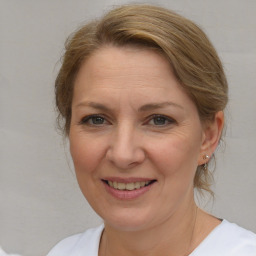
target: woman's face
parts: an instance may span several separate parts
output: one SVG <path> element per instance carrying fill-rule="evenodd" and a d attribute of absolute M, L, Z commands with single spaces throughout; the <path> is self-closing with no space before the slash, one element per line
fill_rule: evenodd
<path fill-rule="evenodd" d="M 205 138 L 201 123 L 195 105 L 185 93 L 173 74 L 169 64 L 162 56 L 153 51 L 131 48 L 118 48 L 109 46 L 101 49 L 95 53 L 82 65 L 75 82 L 72 106 L 72 117 L 69 137 L 71 154 L 73 159 L 79 185 L 85 197 L 97 213 L 104 219 L 105 223 L 119 229 L 130 230 L 136 230 L 151 227 L 167 220 L 177 211 L 187 209 L 189 204 L 193 199 L 193 179 L 198 164 L 202 164 L 202 146 Z"/>

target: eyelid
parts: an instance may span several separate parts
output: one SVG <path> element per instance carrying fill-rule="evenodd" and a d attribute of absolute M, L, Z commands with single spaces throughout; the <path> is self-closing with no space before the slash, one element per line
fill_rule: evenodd
<path fill-rule="evenodd" d="M 162 127 L 172 124 L 178 123 L 177 122 L 175 119 L 165 115 L 161 114 L 154 114 L 152 115 L 147 118 L 147 122 L 145 123 L 147 123 L 154 119 L 154 118 L 161 117 L 166 119 L 169 123 L 165 125 L 162 125 Z M 161 125 L 158 126 L 161 127 Z"/>
<path fill-rule="evenodd" d="M 84 125 L 88 124 L 89 126 L 90 124 L 89 125 L 88 122 L 91 118 L 95 118 L 99 117 L 103 119 L 104 119 L 105 122 L 110 123 L 107 118 L 104 114 L 91 114 L 86 116 L 85 116 L 81 118 L 81 120 L 77 123 L 80 125 Z M 95 123 L 95 126 L 100 126 L 100 125 L 96 125 Z M 93 126 L 93 124 L 91 125 L 92 126 Z M 100 124 L 102 125 L 104 124 Z"/>
<path fill-rule="evenodd" d="M 106 124 L 111 124 L 108 117 L 107 117 L 103 114 L 91 114 L 86 116 L 85 116 L 81 118 L 81 120 L 77 123 L 80 125 L 97 126 L 102 126 Z M 152 123 L 152 126 L 165 127 L 169 125 L 177 123 L 177 122 L 174 118 L 161 114 L 153 114 L 149 116 L 143 124 L 144 125 L 150 125 L 149 122 L 156 118 L 160 117 L 166 119 L 166 121 L 169 123 L 162 125 L 153 125 Z M 89 124 L 88 121 L 92 118 L 96 118 L 99 117 L 103 119 L 104 119 L 104 124 Z"/>

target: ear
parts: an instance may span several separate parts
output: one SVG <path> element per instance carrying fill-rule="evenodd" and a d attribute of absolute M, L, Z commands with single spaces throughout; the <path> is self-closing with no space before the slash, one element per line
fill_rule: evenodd
<path fill-rule="evenodd" d="M 217 147 L 223 130 L 224 124 L 224 115 L 223 111 L 220 111 L 215 114 L 215 116 L 214 120 L 203 125 L 203 132 L 202 141 L 199 159 L 198 160 L 198 165 L 206 164 L 204 163 L 209 161 L 205 159 L 206 154 L 207 155 L 208 155 L 210 159 L 212 155 Z"/>

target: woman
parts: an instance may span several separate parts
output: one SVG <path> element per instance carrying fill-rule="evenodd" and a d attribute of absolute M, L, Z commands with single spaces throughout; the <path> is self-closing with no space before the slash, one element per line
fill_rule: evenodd
<path fill-rule="evenodd" d="M 62 66 L 56 80 L 56 104 L 63 122 L 64 131 L 69 138 L 71 152 L 79 185 L 85 197 L 96 212 L 105 221 L 102 226 L 68 238 L 59 243 L 48 255 L 52 256 L 79 255 L 101 256 L 130 255 L 166 255 L 170 256 L 189 255 L 256 255 L 256 235 L 224 220 L 219 219 L 198 208 L 194 200 L 194 188 L 210 192 L 208 165 L 221 138 L 224 124 L 224 110 L 227 103 L 227 83 L 221 63 L 213 47 L 206 36 L 194 23 L 166 9 L 145 5 L 129 5 L 112 10 L 100 20 L 87 24 L 76 32 L 67 42 Z"/>

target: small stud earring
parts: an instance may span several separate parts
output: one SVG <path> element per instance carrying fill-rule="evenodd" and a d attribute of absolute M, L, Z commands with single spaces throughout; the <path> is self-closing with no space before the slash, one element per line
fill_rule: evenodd
<path fill-rule="evenodd" d="M 203 159 L 206 160 L 203 166 L 203 169 L 206 171 L 208 167 L 208 161 L 210 158 L 210 156 L 206 154 L 206 155 L 203 156 Z"/>

